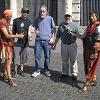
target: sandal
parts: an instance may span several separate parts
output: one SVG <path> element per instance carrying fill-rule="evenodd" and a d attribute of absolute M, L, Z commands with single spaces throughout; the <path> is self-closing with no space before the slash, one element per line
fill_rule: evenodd
<path fill-rule="evenodd" d="M 96 80 L 92 81 L 89 85 L 90 86 L 96 86 L 97 84 Z"/>
<path fill-rule="evenodd" d="M 82 92 L 84 92 L 88 90 L 88 87 L 87 86 L 83 86 L 82 88 L 77 91 Z"/>
<path fill-rule="evenodd" d="M 80 92 L 84 92 L 88 90 L 89 86 L 89 82 L 87 82 L 82 86 L 84 87 L 81 87 L 78 91 Z"/>
<path fill-rule="evenodd" d="M 10 86 L 16 87 L 17 85 L 12 79 L 8 79 L 8 82 Z"/>

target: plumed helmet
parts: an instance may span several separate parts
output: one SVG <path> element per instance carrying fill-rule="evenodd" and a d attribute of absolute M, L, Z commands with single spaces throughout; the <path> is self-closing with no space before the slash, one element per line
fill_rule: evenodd
<path fill-rule="evenodd" d="M 12 10 L 7 9 L 7 11 L 6 9 L 3 13 L 3 16 L 7 17 L 11 17 L 12 15 Z"/>

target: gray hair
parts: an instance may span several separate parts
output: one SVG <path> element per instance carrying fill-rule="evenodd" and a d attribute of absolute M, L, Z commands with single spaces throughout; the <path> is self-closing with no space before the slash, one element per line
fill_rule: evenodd
<path fill-rule="evenodd" d="M 47 6 L 44 5 L 40 7 L 40 9 L 43 8 L 46 10 L 47 10 Z"/>

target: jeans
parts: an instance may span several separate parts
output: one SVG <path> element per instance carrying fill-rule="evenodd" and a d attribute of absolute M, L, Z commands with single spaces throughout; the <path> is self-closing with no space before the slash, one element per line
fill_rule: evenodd
<path fill-rule="evenodd" d="M 45 71 L 49 71 L 50 60 L 51 50 L 51 45 L 49 44 L 49 40 L 36 40 L 35 43 L 34 53 L 35 57 L 35 64 L 36 72 L 40 72 L 41 70 L 41 61 L 42 49 L 44 52 L 44 59 L 45 57 L 44 62 L 44 69 Z"/>

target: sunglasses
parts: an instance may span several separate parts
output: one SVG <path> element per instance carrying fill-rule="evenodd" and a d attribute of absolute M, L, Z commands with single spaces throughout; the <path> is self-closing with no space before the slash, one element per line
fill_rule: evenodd
<path fill-rule="evenodd" d="M 22 11 L 22 13 L 27 13 L 28 15 L 29 11 Z"/>

